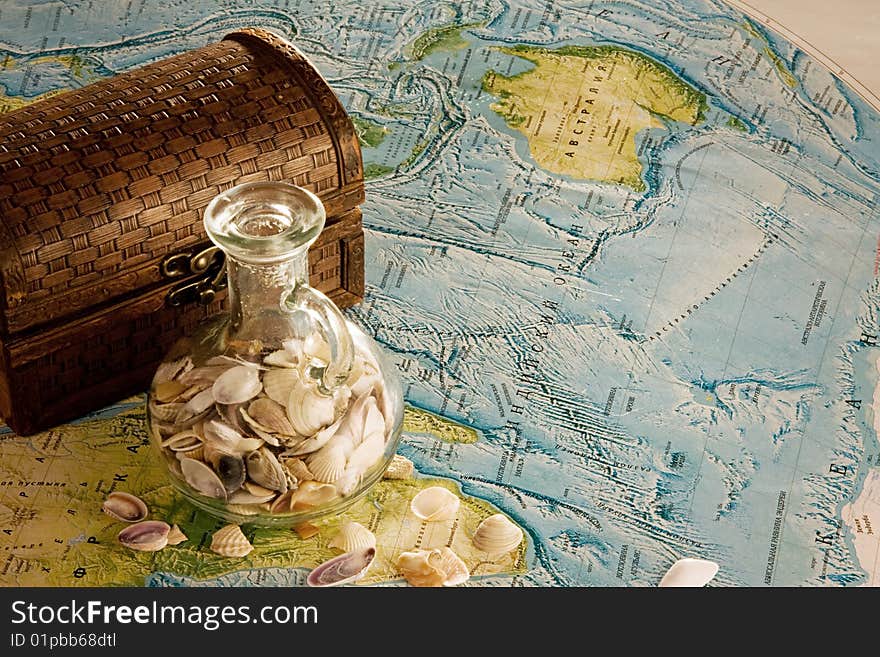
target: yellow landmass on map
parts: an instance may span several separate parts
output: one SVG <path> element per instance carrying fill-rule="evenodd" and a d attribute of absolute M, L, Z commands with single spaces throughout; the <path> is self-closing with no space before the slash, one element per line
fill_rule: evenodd
<path fill-rule="evenodd" d="M 454 482 L 441 479 L 419 478 L 403 481 L 381 481 L 368 495 L 339 517 L 316 522 L 320 534 L 304 541 L 288 529 L 243 528 L 256 549 L 244 559 L 223 558 L 209 551 L 211 534 L 224 524 L 190 505 L 167 482 L 164 468 L 150 449 L 144 429 L 144 410 L 140 404 L 113 417 L 66 426 L 27 438 L 3 434 L 0 441 L 0 586 L 93 586 L 142 585 L 149 574 L 160 572 L 202 580 L 257 567 L 310 568 L 338 553 L 327 545 L 343 522 L 353 519 L 370 528 L 377 536 L 378 556 L 363 583 L 374 584 L 400 578 L 393 563 L 400 551 L 449 545 L 464 559 L 474 575 L 525 572 L 525 543 L 512 553 L 492 560 L 472 546 L 471 536 L 481 520 L 498 511 L 492 504 L 463 494 Z M 117 543 L 116 535 L 123 526 L 100 511 L 102 502 L 110 490 L 124 490 L 139 495 L 149 506 L 152 518 L 178 524 L 190 539 L 186 542 L 155 553 L 135 553 Z M 443 523 L 423 523 L 409 512 L 409 502 L 418 491 L 433 484 L 446 487 L 460 497 L 462 503 L 456 517 Z"/>
<path fill-rule="evenodd" d="M 471 444 L 477 442 L 478 434 L 476 430 L 424 410 L 413 407 L 407 406 L 404 413 L 403 432 L 429 434 L 445 442 Z"/>
<path fill-rule="evenodd" d="M 643 129 L 663 126 L 662 119 L 694 124 L 701 120 L 707 106 L 705 96 L 679 78 L 669 69 L 641 54 L 615 47 L 565 47 L 554 50 L 536 47 L 518 46 L 498 50 L 531 61 L 535 66 L 527 71 L 508 77 L 490 70 L 483 79 L 483 88 L 500 99 L 490 107 L 502 116 L 509 125 L 527 137 L 532 157 L 542 167 L 552 172 L 578 178 L 622 184 L 642 192 L 645 187 L 637 154 L 635 136 Z"/>

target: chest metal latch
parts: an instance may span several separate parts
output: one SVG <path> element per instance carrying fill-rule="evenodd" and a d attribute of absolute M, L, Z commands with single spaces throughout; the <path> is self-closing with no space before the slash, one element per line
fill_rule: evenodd
<path fill-rule="evenodd" d="M 198 302 L 206 305 L 214 301 L 218 292 L 227 287 L 225 253 L 212 243 L 203 243 L 190 250 L 169 255 L 160 263 L 160 271 L 164 277 L 173 279 L 187 277 L 187 279 L 176 286 L 169 292 L 166 298 L 168 305 L 175 307 L 194 302 Z"/>

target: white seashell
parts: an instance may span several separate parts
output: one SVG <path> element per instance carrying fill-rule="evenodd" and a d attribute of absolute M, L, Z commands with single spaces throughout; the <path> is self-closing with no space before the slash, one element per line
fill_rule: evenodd
<path fill-rule="evenodd" d="M 272 433 L 276 433 L 286 435 L 295 435 L 296 433 L 288 418 L 285 407 L 269 398 L 262 397 L 252 401 L 247 410 L 247 413 L 253 421 L 257 423 L 262 430 Z"/>
<path fill-rule="evenodd" d="M 703 587 L 713 579 L 719 570 L 718 564 L 708 560 L 685 558 L 677 561 L 671 566 L 660 582 L 659 587 Z"/>
<path fill-rule="evenodd" d="M 260 448 L 264 441 L 260 438 L 247 438 L 227 424 L 218 420 L 212 420 L 205 423 L 204 428 L 204 438 L 206 444 L 210 444 L 222 452 L 242 455 Z"/>
<path fill-rule="evenodd" d="M 304 461 L 298 458 L 288 458 L 283 460 L 282 465 L 285 469 L 296 481 L 301 482 L 314 480 L 314 476 Z"/>
<path fill-rule="evenodd" d="M 277 491 L 270 491 L 266 494 L 256 494 L 244 489 L 239 489 L 229 495 L 228 500 L 229 504 L 258 505 L 272 500 L 277 496 Z"/>
<path fill-rule="evenodd" d="M 375 401 L 368 403 L 365 407 L 365 416 L 363 430 L 364 439 L 371 435 L 376 434 L 380 435 L 380 439 L 384 443 L 385 429 L 385 425 L 384 418 Z M 371 396 L 370 400 L 374 399 Z"/>
<path fill-rule="evenodd" d="M 453 518 L 457 512 L 460 504 L 460 498 L 447 489 L 439 486 L 434 486 L 423 489 L 411 501 L 410 508 L 417 517 L 425 521 L 432 522 L 447 520 Z"/>
<path fill-rule="evenodd" d="M 193 363 L 189 355 L 184 357 L 174 360 L 161 363 L 155 372 L 153 382 L 156 385 L 176 379 L 193 368 Z"/>
<path fill-rule="evenodd" d="M 159 521 L 142 521 L 124 528 L 117 536 L 119 542 L 133 550 L 149 552 L 161 550 L 166 546 L 170 527 L 167 523 Z"/>
<path fill-rule="evenodd" d="M 263 384 L 265 392 L 270 399 L 286 407 L 290 397 L 290 393 L 299 380 L 299 374 L 297 370 L 293 369 L 280 368 L 278 369 L 272 369 L 266 372 L 263 377 Z"/>
<path fill-rule="evenodd" d="M 246 464 L 248 477 L 254 482 L 266 488 L 283 493 L 287 492 L 287 479 L 284 470 L 273 453 L 263 446 L 258 450 L 254 451 L 247 455 Z"/>
<path fill-rule="evenodd" d="M 384 479 L 395 480 L 402 480 L 411 479 L 414 474 L 414 464 L 407 458 L 399 454 L 395 454 L 386 471 L 383 476 Z"/>
<path fill-rule="evenodd" d="M 188 538 L 182 531 L 176 523 L 171 528 L 167 536 L 167 545 L 176 545 L 188 540 Z"/>
<path fill-rule="evenodd" d="M 305 510 L 314 508 L 326 503 L 338 496 L 337 488 L 333 484 L 323 483 L 315 481 L 304 481 L 292 495 L 290 507 L 293 510 Z"/>
<path fill-rule="evenodd" d="M 245 402 L 256 396 L 263 389 L 258 368 L 247 365 L 239 365 L 230 368 L 218 377 L 212 386 L 213 396 L 216 402 L 222 404 L 236 404 Z"/>
<path fill-rule="evenodd" d="M 353 469 L 346 468 L 345 472 L 334 484 L 341 496 L 347 496 L 352 493 L 360 482 L 363 473 Z"/>
<path fill-rule="evenodd" d="M 339 529 L 339 531 L 329 543 L 330 547 L 339 549 L 343 552 L 348 552 L 376 547 L 376 537 L 371 531 L 359 523 L 355 522 L 348 522 Z"/>
<path fill-rule="evenodd" d="M 162 447 L 166 447 L 170 450 L 176 452 L 186 452 L 194 450 L 202 445 L 202 437 L 196 432 L 188 430 L 174 434 L 160 443 Z"/>
<path fill-rule="evenodd" d="M 213 536 L 210 549 L 214 552 L 223 556 L 232 557 L 244 557 L 252 551 L 253 547 L 243 533 L 238 525 L 230 524 L 215 532 Z"/>
<path fill-rule="evenodd" d="M 307 584 L 311 587 L 324 587 L 337 586 L 355 582 L 364 576 L 376 556 L 376 548 L 365 548 L 367 549 L 348 552 L 333 558 L 317 566 L 307 577 Z"/>
<path fill-rule="evenodd" d="M 271 353 L 266 356 L 263 361 L 264 365 L 269 365 L 277 367 L 290 368 L 297 368 L 299 364 L 299 360 L 297 356 L 285 349 L 283 349 Z"/>
<path fill-rule="evenodd" d="M 445 546 L 432 550 L 428 558 L 429 562 L 445 574 L 442 585 L 447 587 L 460 585 L 469 579 L 470 575 L 469 570 L 464 562 L 451 548 Z"/>
<path fill-rule="evenodd" d="M 214 396 L 211 388 L 206 388 L 187 401 L 184 408 L 186 412 L 192 415 L 197 415 L 209 409 L 214 403 Z"/>
<path fill-rule="evenodd" d="M 189 458 L 182 458 L 180 462 L 181 471 L 186 482 L 192 487 L 198 491 L 208 496 L 223 500 L 227 500 L 227 492 L 222 482 L 215 472 L 205 463 Z"/>
<path fill-rule="evenodd" d="M 332 446 L 328 445 L 316 452 L 309 458 L 308 463 L 309 469 L 317 481 L 328 483 L 333 483 L 343 475 L 346 469 L 346 456 L 344 450 L 341 446 Z"/>
<path fill-rule="evenodd" d="M 402 552 L 397 559 L 397 567 L 409 584 L 415 587 L 442 587 L 446 579 L 446 573 L 439 568 L 439 560 L 436 556 L 432 561 L 431 556 L 434 550 L 416 550 L 408 552 Z"/>
<path fill-rule="evenodd" d="M 314 385 L 298 381 L 291 390 L 287 405 L 287 413 L 291 424 L 298 435 L 309 437 L 315 436 L 322 429 L 334 423 L 335 414 L 335 403 L 333 397 L 320 393 Z"/>
<path fill-rule="evenodd" d="M 519 546 L 523 538 L 522 530 L 502 514 L 495 514 L 483 520 L 477 528 L 473 537 L 473 543 L 479 549 L 491 554 L 503 554 L 513 550 Z"/>
<path fill-rule="evenodd" d="M 148 510 L 146 504 L 139 498 L 131 494 L 120 491 L 116 491 L 109 494 L 102 506 L 102 511 L 115 519 L 125 522 L 132 523 L 144 520 L 148 514 Z"/>
<path fill-rule="evenodd" d="M 284 453 L 289 456 L 300 456 L 312 453 L 328 444 L 331 439 L 338 433 L 343 422 L 343 418 L 339 418 L 336 422 L 318 432 L 314 437 L 301 440 Z"/>
<path fill-rule="evenodd" d="M 351 372 L 347 381 L 348 386 L 350 387 L 353 395 L 356 399 L 370 394 L 376 385 L 380 383 L 381 379 L 379 372 L 370 361 L 365 360 L 362 356 L 358 355 L 354 358 Z"/>

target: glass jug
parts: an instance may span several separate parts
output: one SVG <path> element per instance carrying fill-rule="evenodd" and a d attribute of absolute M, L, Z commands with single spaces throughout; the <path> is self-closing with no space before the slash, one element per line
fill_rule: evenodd
<path fill-rule="evenodd" d="M 226 254 L 229 314 L 203 325 L 192 335 L 177 341 L 156 371 L 147 400 L 147 421 L 152 443 L 167 466 L 173 485 L 195 505 L 231 523 L 291 526 L 344 509 L 365 494 L 384 473 L 398 445 L 402 426 L 403 404 L 400 383 L 374 341 L 344 317 L 328 298 L 308 285 L 308 249 L 325 225 L 325 210 L 319 198 L 307 190 L 279 181 L 241 184 L 215 197 L 205 210 L 204 222 L 208 236 Z"/>

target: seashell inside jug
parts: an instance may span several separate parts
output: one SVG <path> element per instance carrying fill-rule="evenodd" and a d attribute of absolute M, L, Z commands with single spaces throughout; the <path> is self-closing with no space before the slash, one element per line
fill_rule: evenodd
<path fill-rule="evenodd" d="M 311 192 L 284 182 L 244 183 L 218 195 L 205 210 L 205 231 L 226 257 L 229 314 L 202 325 L 195 333 L 177 342 L 157 370 L 147 401 L 147 421 L 152 444 L 166 464 L 173 485 L 197 506 L 232 523 L 291 526 L 344 509 L 365 494 L 388 468 L 400 438 L 403 408 L 400 383 L 375 342 L 340 312 L 331 300 L 308 285 L 308 249 L 322 229 L 326 218 L 322 202 Z"/>

